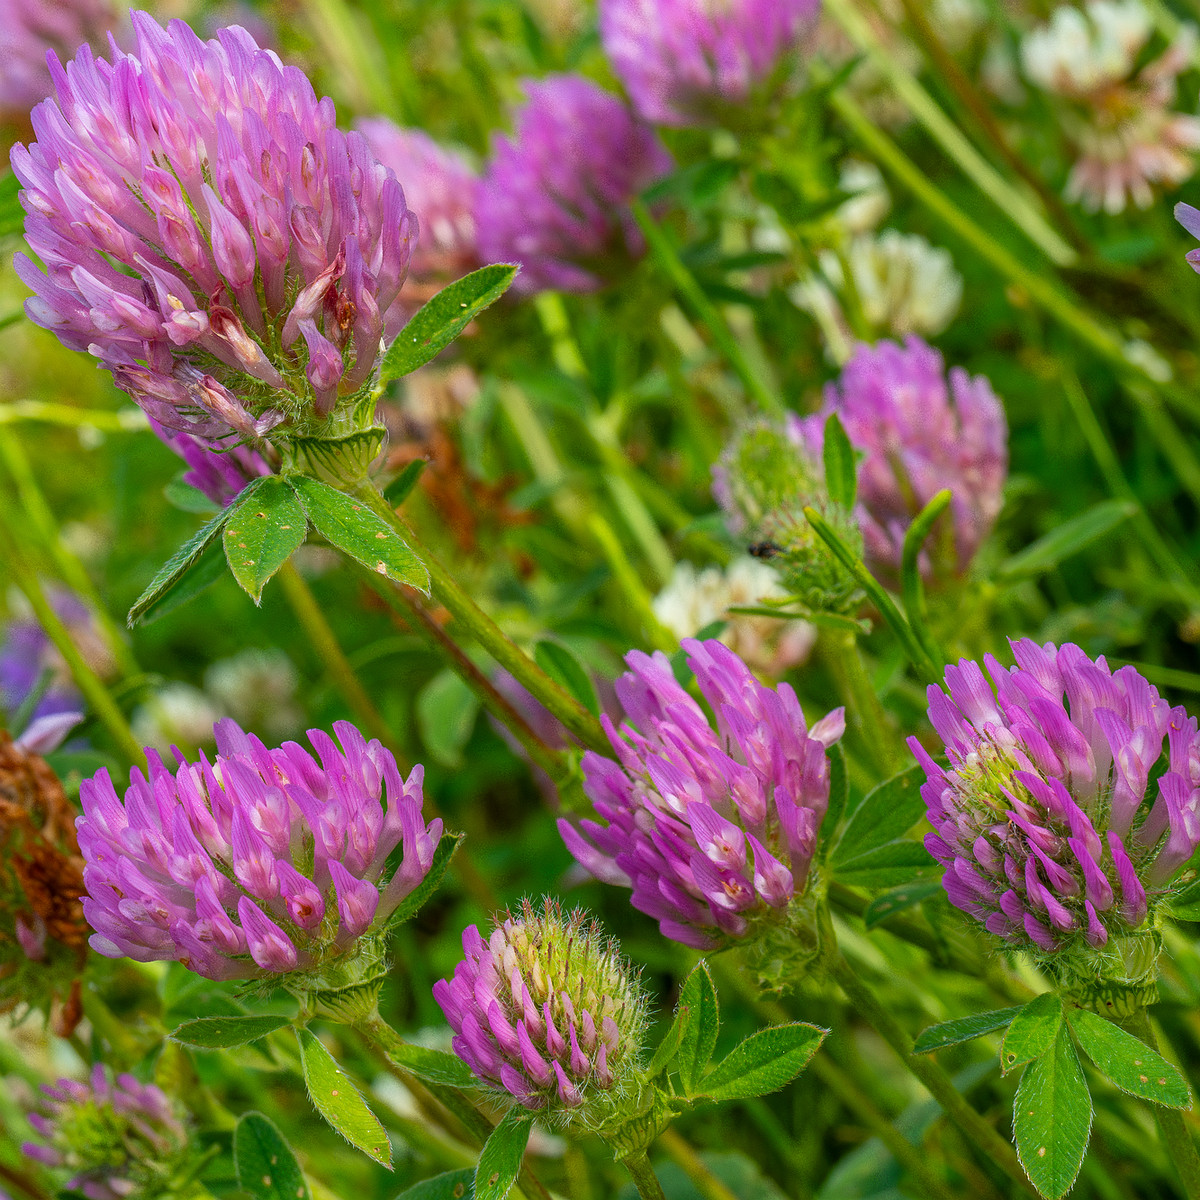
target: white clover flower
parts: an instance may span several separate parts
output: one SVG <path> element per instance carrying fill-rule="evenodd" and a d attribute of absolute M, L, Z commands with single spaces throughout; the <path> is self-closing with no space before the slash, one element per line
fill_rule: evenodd
<path fill-rule="evenodd" d="M 140 744 L 154 749 L 165 755 L 170 753 L 172 744 L 198 748 L 214 744 L 213 726 L 225 715 L 204 691 L 183 682 L 171 682 L 135 710 L 131 723 L 134 734 Z"/>
<path fill-rule="evenodd" d="M 294 700 L 299 682 L 295 668 L 284 653 L 277 649 L 263 650 L 252 648 L 212 664 L 205 675 L 205 690 L 214 701 L 240 724 L 273 741 L 296 734 L 303 723 L 303 715 Z"/>
<path fill-rule="evenodd" d="M 1069 96 L 1084 96 L 1100 87 L 1127 79 L 1132 70 L 1138 54 L 1152 33 L 1153 27 L 1151 14 L 1141 0 L 1093 0 L 1083 11 L 1067 5 L 1055 9 L 1049 24 L 1029 32 L 1022 41 L 1021 52 L 1024 70 L 1030 80 L 1046 90 Z"/>

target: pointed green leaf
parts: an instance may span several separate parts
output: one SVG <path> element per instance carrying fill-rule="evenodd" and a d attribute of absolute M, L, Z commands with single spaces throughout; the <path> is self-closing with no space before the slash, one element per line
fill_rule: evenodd
<path fill-rule="evenodd" d="M 919 790 L 925 779 L 924 769 L 916 764 L 881 783 L 869 792 L 851 816 L 832 856 L 832 862 L 835 868 L 902 836 L 920 820 L 926 809 Z"/>
<path fill-rule="evenodd" d="M 216 579 L 216 574 L 202 575 L 203 581 L 199 587 L 195 586 L 197 571 L 203 560 L 207 563 L 217 544 L 229 515 L 227 508 L 218 513 L 172 556 L 156 574 L 129 612 L 127 621 L 130 628 L 163 615 Z M 246 491 L 256 486 L 253 482 Z"/>
<path fill-rule="evenodd" d="M 854 507 L 857 489 L 857 464 L 855 452 L 837 414 L 832 412 L 825 422 L 823 452 L 826 488 L 831 500 L 848 510 Z"/>
<path fill-rule="evenodd" d="M 309 1188 L 293 1152 L 274 1124 L 261 1113 L 249 1112 L 239 1119 L 233 1138 L 233 1156 L 239 1188 L 258 1200 L 310 1200 Z"/>
<path fill-rule="evenodd" d="M 1001 1072 L 1005 1073 L 1043 1055 L 1054 1043 L 1063 1022 L 1063 1007 L 1061 999 L 1055 993 L 1045 993 L 1034 998 L 1015 1015 L 1001 1044 L 1000 1055 Z"/>
<path fill-rule="evenodd" d="M 428 595 L 429 573 L 396 530 L 362 502 L 343 493 L 323 482 L 304 476 L 288 476 L 289 480 L 312 525 L 329 543 L 366 567 L 395 581 L 415 587 Z"/>
<path fill-rule="evenodd" d="M 1067 1020 L 1081 1047 L 1102 1074 L 1121 1090 L 1165 1107 L 1188 1108 L 1192 1105 L 1188 1084 L 1177 1068 L 1137 1037 L 1095 1013 L 1085 1009 L 1068 1009 Z"/>
<path fill-rule="evenodd" d="M 835 870 L 838 880 L 850 886 L 872 889 L 903 886 L 940 874 L 940 869 L 921 842 L 906 840 L 896 840 L 877 847 L 839 864 Z"/>
<path fill-rule="evenodd" d="M 426 458 L 417 458 L 407 464 L 396 477 L 383 491 L 384 499 L 394 508 L 399 507 L 412 491 L 416 485 L 428 462 Z"/>
<path fill-rule="evenodd" d="M 532 1124 L 531 1113 L 515 1105 L 494 1129 L 483 1147 L 475 1175 L 475 1200 L 503 1200 L 511 1190 L 520 1171 Z"/>
<path fill-rule="evenodd" d="M 515 279 L 519 266 L 512 264 L 493 264 L 475 271 L 451 284 L 429 300 L 398 334 L 385 354 L 380 374 L 380 382 L 384 383 L 409 374 L 435 357 L 460 334 L 472 320 L 503 295 Z"/>
<path fill-rule="evenodd" d="M 391 1147 L 385 1130 L 353 1083 L 338 1064 L 329 1051 L 309 1029 L 297 1029 L 296 1034 L 299 1045 L 304 1078 L 310 1099 L 327 1122 L 349 1142 L 373 1159 L 389 1169 L 392 1165 Z"/>
<path fill-rule="evenodd" d="M 195 514 L 211 515 L 219 512 L 222 507 L 197 488 L 188 483 L 180 476 L 169 482 L 163 489 L 164 497 L 175 507 L 183 511 Z"/>
<path fill-rule="evenodd" d="M 444 1173 L 432 1178 L 424 1180 L 396 1196 L 393 1200 L 473 1200 L 475 1168 L 466 1168 Z"/>
<path fill-rule="evenodd" d="M 288 481 L 281 476 L 268 476 L 252 491 L 247 487 L 229 507 L 223 534 L 223 543 L 230 570 L 239 584 L 256 603 L 260 604 L 263 587 L 305 540 L 307 529 L 305 512 Z"/>
<path fill-rule="evenodd" d="M 454 1054 L 414 1044 L 396 1044 L 388 1048 L 388 1057 L 395 1063 L 419 1078 L 435 1083 L 462 1089 L 481 1086 L 468 1066 Z"/>
<path fill-rule="evenodd" d="M 872 900 L 863 914 L 864 925 L 868 929 L 874 928 L 895 915 L 919 904 L 923 901 L 942 892 L 944 887 L 939 880 L 931 882 L 915 882 L 897 887 L 878 895 Z"/>
<path fill-rule="evenodd" d="M 799 1074 L 819 1048 L 828 1031 L 813 1025 L 798 1022 L 763 1029 L 743 1040 L 699 1083 L 697 1092 L 716 1101 L 753 1098 L 773 1092 L 785 1086 Z"/>
<path fill-rule="evenodd" d="M 276 1015 L 208 1017 L 187 1021 L 178 1026 L 170 1035 L 171 1039 L 187 1046 L 204 1049 L 212 1049 L 238 1047 L 250 1043 L 290 1024 L 290 1018 Z"/>
<path fill-rule="evenodd" d="M 540 640 L 535 647 L 534 659 L 542 670 L 558 683 L 594 716 L 600 716 L 600 706 L 595 687 L 589 674 L 572 652 L 560 643 L 548 640 Z"/>
<path fill-rule="evenodd" d="M 916 1039 L 913 1050 L 917 1053 L 927 1053 L 966 1042 L 1008 1026 L 1024 1006 L 1016 1006 L 973 1015 L 928 1027 Z"/>
<path fill-rule="evenodd" d="M 1075 518 L 1059 524 L 1050 532 L 1010 558 L 999 567 L 998 578 L 1007 582 L 1034 576 L 1050 569 L 1108 533 L 1137 512 L 1137 505 L 1128 500 L 1109 500 L 1097 504 Z"/>
<path fill-rule="evenodd" d="M 692 969 L 681 990 L 676 1019 L 682 1021 L 683 1027 L 677 1061 L 679 1078 L 685 1095 L 692 1095 L 715 1049 L 720 1024 L 718 998 L 707 963 L 702 960 Z"/>
<path fill-rule="evenodd" d="M 1060 1023 L 1052 1045 L 1026 1068 L 1019 1083 L 1014 1104 L 1014 1140 L 1021 1165 L 1038 1191 L 1049 1200 L 1056 1200 L 1070 1190 L 1081 1168 L 1090 1136 L 1093 1112 L 1091 1099 L 1079 1060 L 1067 1030 Z"/>
<path fill-rule="evenodd" d="M 403 899 L 387 920 L 387 929 L 391 930 L 414 916 L 424 904 L 437 890 L 464 835 L 460 833 L 444 832 L 436 847 L 430 867 L 421 883 Z"/>

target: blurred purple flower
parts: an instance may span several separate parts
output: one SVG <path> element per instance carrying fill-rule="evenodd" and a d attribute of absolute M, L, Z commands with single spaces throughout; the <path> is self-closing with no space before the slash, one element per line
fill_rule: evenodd
<path fill-rule="evenodd" d="M 579 827 L 560 819 L 559 831 L 578 862 L 599 880 L 633 889 L 632 906 L 657 919 L 663 935 L 701 950 L 756 933 L 756 925 L 782 920 L 792 900 L 804 891 L 829 798 L 830 772 L 826 751 L 844 732 L 843 710 L 837 709 L 808 730 L 798 700 L 787 683 L 773 690 L 759 683 L 737 655 L 718 641 L 682 641 L 701 692 L 717 717 L 715 731 L 701 708 L 676 681 L 666 655 L 632 652 L 625 658 L 632 670 L 617 681 L 616 690 L 630 721 L 617 730 L 605 714 L 601 719 L 619 762 L 589 751 L 583 758 L 584 788 L 606 825 L 586 819 Z"/>
<path fill-rule="evenodd" d="M 836 382 L 827 386 L 824 409 L 809 418 L 792 418 L 791 432 L 820 461 L 825 420 L 836 411 L 853 445 L 865 455 L 859 467 L 859 516 L 867 555 L 873 566 L 892 572 L 899 570 L 904 536 L 914 516 L 943 487 L 953 491 L 954 567 L 964 572 L 999 515 L 1008 465 L 1007 432 L 1004 410 L 985 377 L 970 377 L 962 367 L 951 368 L 947 376 L 941 354 L 913 335 L 902 345 L 889 341 L 860 346 Z"/>
<path fill-rule="evenodd" d="M 566 917 L 556 902 L 547 899 L 539 912 L 526 901 L 519 916 L 508 915 L 485 940 L 474 925 L 462 934 L 466 958 L 456 966 L 452 979 L 435 982 L 433 993 L 454 1032 L 453 1050 L 484 1083 L 509 1095 L 525 1107 L 594 1116 L 604 1109 L 606 1094 L 618 1093 L 631 1068 L 636 1067 L 645 1025 L 644 1000 L 638 981 L 614 942 L 603 937 L 600 926 L 579 909 Z"/>
<path fill-rule="evenodd" d="M 363 400 L 380 356 L 384 314 L 403 283 L 417 223 L 393 174 L 375 160 L 363 135 L 337 131 L 332 101 L 317 98 L 305 76 L 233 26 L 206 44 L 181 20 L 163 29 L 145 13 L 133 13 L 137 55 L 114 51 L 111 65 L 83 46 L 71 63 L 51 65 L 57 96 L 32 112 L 36 142 L 13 148 L 12 163 L 23 186 L 27 240 L 47 271 L 19 254 L 16 270 L 36 294 L 26 304 L 27 314 L 70 347 L 94 354 L 148 414 L 167 427 L 209 438 L 256 438 L 284 421 L 310 431 L 337 409 Z"/>
<path fill-rule="evenodd" d="M 29 1158 L 50 1167 L 73 1172 L 65 1187 L 92 1200 L 125 1200 L 134 1195 L 155 1195 L 188 1153 L 187 1134 L 168 1096 L 153 1084 L 142 1084 L 131 1074 L 121 1074 L 110 1084 L 106 1067 L 95 1064 L 88 1084 L 64 1078 L 41 1088 L 48 1100 L 45 1113 L 30 1113 L 28 1119 L 42 1140 L 24 1143 L 21 1150 Z"/>
<path fill-rule="evenodd" d="M 640 123 L 620 99 L 579 76 L 560 75 L 525 84 L 528 101 L 518 114 L 516 137 L 498 137 L 480 192 L 476 220 L 481 260 L 519 262 L 523 269 L 514 286 L 528 292 L 543 290 L 588 291 L 602 286 L 614 260 L 640 255 L 645 247 L 627 204 L 643 189 L 670 170 L 672 160 L 654 132 Z"/>
<path fill-rule="evenodd" d="M 344 721 L 334 724 L 342 749 L 321 729 L 308 732 L 320 762 L 294 742 L 271 751 L 228 719 L 215 726 L 216 762 L 182 763 L 173 777 L 156 753 L 149 749 L 150 779 L 135 770 L 122 803 L 105 769 L 81 785 L 80 849 L 86 862 L 84 912 L 95 931 L 91 947 L 109 957 L 129 956 L 139 961 L 176 960 L 212 979 L 246 978 L 314 968 L 348 950 L 359 937 L 382 926 L 400 902 L 424 880 L 443 829 L 440 818 L 426 825 L 422 815 L 422 768 L 418 765 L 403 783 L 393 755 Z M 387 858 L 401 844 L 404 855 L 393 877 L 384 879 Z M 386 784 L 387 807 L 380 802 Z"/>
<path fill-rule="evenodd" d="M 600 0 L 600 27 L 605 51 L 640 115 L 655 123 L 683 126 L 709 123 L 722 106 L 744 104 L 756 89 L 767 81 L 815 23 L 821 0 L 663 0 Z"/>
<path fill-rule="evenodd" d="M 260 454 L 251 447 L 240 445 L 225 448 L 190 434 L 168 429 L 151 419 L 152 428 L 159 438 L 187 464 L 188 469 L 182 477 L 184 482 L 196 488 L 215 504 L 225 507 L 255 478 L 272 473 L 270 467 Z"/>
<path fill-rule="evenodd" d="M 950 757 L 947 770 L 937 765 L 915 737 L 908 743 L 928 775 L 922 791 L 935 832 L 926 837 L 926 847 L 946 869 L 943 881 L 950 901 L 1010 943 L 1059 952 L 1080 945 L 1095 950 L 1145 924 L 1157 899 L 1169 891 L 1172 878 L 1200 845 L 1200 738 L 1195 720 L 1181 707 L 1171 707 L 1131 665 L 1111 673 L 1103 657 L 1093 661 L 1075 644 L 1041 646 L 1025 639 L 1011 643 L 1018 666 L 1004 669 L 991 655 L 984 657 L 991 685 L 976 662 L 963 660 L 945 670 L 946 691 L 929 686 L 929 716 Z M 1166 771 L 1152 781 L 1166 738 Z"/>

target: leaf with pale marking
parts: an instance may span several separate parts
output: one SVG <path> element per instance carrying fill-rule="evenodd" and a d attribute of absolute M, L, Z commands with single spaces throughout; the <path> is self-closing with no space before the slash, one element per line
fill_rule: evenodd
<path fill-rule="evenodd" d="M 254 490 L 246 489 L 230 506 L 223 532 L 223 543 L 230 570 L 241 587 L 258 605 L 265 585 L 304 541 L 307 531 L 307 516 L 288 480 L 279 476 L 268 476 Z"/>

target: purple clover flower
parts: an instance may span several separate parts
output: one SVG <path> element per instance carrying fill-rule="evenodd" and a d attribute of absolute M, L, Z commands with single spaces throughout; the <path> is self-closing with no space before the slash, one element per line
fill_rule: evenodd
<path fill-rule="evenodd" d="M 190 434 L 165 428 L 151 419 L 152 428 L 159 438 L 185 462 L 188 468 L 182 477 L 184 482 L 199 490 L 212 502 L 222 507 L 227 507 L 253 479 L 273 472 L 261 454 L 249 446 L 239 445 L 225 448 Z"/>
<path fill-rule="evenodd" d="M 358 939 L 381 928 L 400 902 L 425 879 L 442 832 L 441 819 L 424 823 L 421 766 L 403 782 L 392 754 L 344 721 L 334 724 L 341 748 L 322 730 L 308 731 L 319 762 L 295 742 L 271 751 L 228 718 L 215 725 L 217 760 L 181 764 L 173 776 L 153 750 L 148 750 L 149 780 L 135 770 L 122 803 L 105 769 L 81 785 L 80 850 L 86 862 L 84 914 L 95 931 L 90 945 L 107 957 L 128 956 L 138 961 L 179 960 L 199 974 L 215 979 L 246 978 L 314 969 L 347 952 Z M 384 879 L 386 860 L 401 845 L 402 861 L 390 879 Z"/>
<path fill-rule="evenodd" d="M 578 76 L 558 75 L 524 85 L 528 100 L 518 115 L 516 138 L 498 137 L 479 197 L 476 222 L 481 260 L 519 262 L 523 269 L 515 286 L 529 292 L 543 290 L 588 291 L 601 287 L 615 260 L 641 255 L 645 246 L 628 207 L 630 199 L 670 169 L 671 158 L 653 131 L 641 123 L 619 98 Z"/>
<path fill-rule="evenodd" d="M 92 1200 L 127 1200 L 132 1195 L 157 1195 L 165 1192 L 165 1183 L 188 1155 L 187 1135 L 170 1099 L 154 1084 L 141 1084 L 133 1075 L 121 1074 L 111 1084 L 105 1066 L 96 1064 L 87 1084 L 65 1078 L 41 1088 L 48 1100 L 46 1113 L 31 1113 L 27 1118 L 42 1140 L 22 1145 L 24 1155 L 45 1165 L 73 1172 L 65 1187 Z"/>
<path fill-rule="evenodd" d="M 1023 639 L 1012 643 L 1017 666 L 1005 669 L 990 655 L 984 659 L 991 684 L 977 663 L 965 659 L 945 670 L 946 689 L 929 686 L 929 717 L 949 756 L 949 768 L 940 767 L 914 737 L 908 743 L 928 776 L 922 790 L 934 830 L 925 840 L 930 853 L 947 869 L 942 879 L 951 902 L 1012 944 L 1055 953 L 1083 946 L 1095 951 L 1145 926 L 1157 901 L 1170 890 L 1172 878 L 1200 845 L 1200 734 L 1183 707 L 1171 707 L 1131 665 L 1111 673 L 1103 657 L 1092 660 L 1075 644 L 1041 646 Z M 1166 740 L 1166 771 L 1151 781 Z"/>
<path fill-rule="evenodd" d="M 451 980 L 438 980 L 432 991 L 454 1033 L 453 1049 L 483 1083 L 506 1094 L 528 1109 L 553 1111 L 597 1124 L 637 1067 L 645 1024 L 644 999 L 639 983 L 614 942 L 603 937 L 600 926 L 579 909 L 565 917 L 557 903 L 547 899 L 539 912 L 526 901 L 520 914 L 505 917 L 486 940 L 474 925 L 463 933 L 464 960 L 457 965 Z"/>
<path fill-rule="evenodd" d="M 773 689 L 759 683 L 739 657 L 717 640 L 682 642 L 701 692 L 718 719 L 715 731 L 699 704 L 677 683 L 666 655 L 632 652 L 625 658 L 631 670 L 617 681 L 616 690 L 629 720 L 617 730 L 606 714 L 600 717 L 618 762 L 590 751 L 583 757 L 584 788 L 605 825 L 585 819 L 579 827 L 560 819 L 559 831 L 576 860 L 599 880 L 632 889 L 632 905 L 656 919 L 664 936 L 702 950 L 757 933 L 759 925 L 782 922 L 793 899 L 804 892 L 830 794 L 830 770 L 826 750 L 843 735 L 845 714 L 838 708 L 808 730 L 795 693 L 787 683 Z"/>
<path fill-rule="evenodd" d="M 821 0 L 729 0 L 715 5 L 711 0 L 600 0 L 600 27 L 605 51 L 640 115 L 655 123 L 679 126 L 707 124 L 722 107 L 745 104 L 757 88 L 768 81 L 815 23 Z"/>
<path fill-rule="evenodd" d="M 889 341 L 860 346 L 835 383 L 828 384 L 824 408 L 812 417 L 792 419 L 792 433 L 820 460 L 825 420 L 836 411 L 853 445 L 865 455 L 859 470 L 859 515 L 867 555 L 872 564 L 890 573 L 899 569 L 905 532 L 915 515 L 940 489 L 951 488 L 955 566 L 964 572 L 999 515 L 1008 462 L 1005 412 L 985 376 L 970 377 L 962 367 L 951 368 L 947 376 L 941 354 L 914 335 L 907 337 L 903 346 Z"/>
<path fill-rule="evenodd" d="M 254 439 L 283 422 L 312 433 L 338 406 L 354 410 L 367 397 L 382 345 L 384 315 L 403 283 L 417 226 L 397 178 L 374 158 L 363 135 L 337 131 L 332 101 L 317 98 L 308 80 L 237 26 L 220 30 L 216 40 L 204 42 L 181 20 L 164 29 L 145 13 L 133 13 L 136 55 L 114 50 L 111 65 L 84 46 L 64 68 L 55 57 L 50 67 L 57 95 L 32 113 L 36 141 L 11 153 L 27 214 L 25 236 L 47 271 L 19 254 L 17 272 L 36 294 L 25 305 L 28 315 L 71 348 L 92 352 L 151 417 L 170 428 L 204 437 Z"/>

